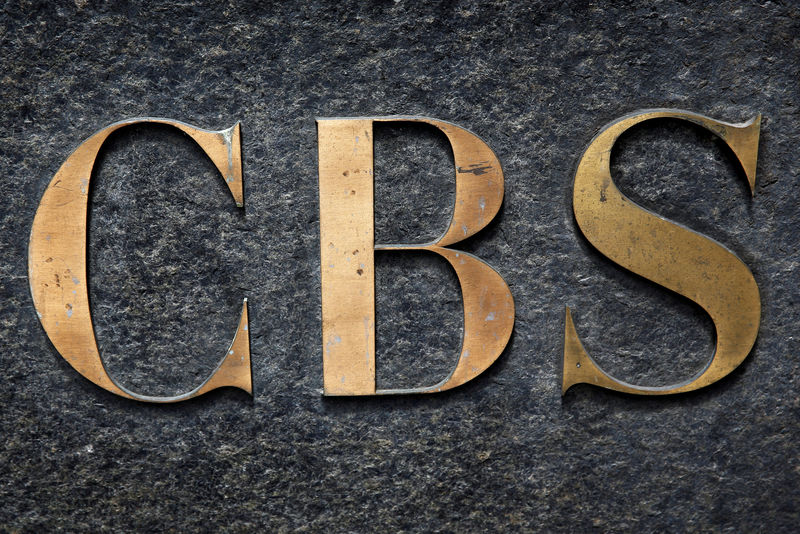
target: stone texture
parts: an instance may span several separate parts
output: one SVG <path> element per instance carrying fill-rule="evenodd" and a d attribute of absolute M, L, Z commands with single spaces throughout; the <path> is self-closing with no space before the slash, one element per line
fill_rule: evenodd
<path fill-rule="evenodd" d="M 0 390 L 0 528 L 10 531 L 427 531 L 778 532 L 794 530 L 800 518 L 798 267 L 800 11 L 792 2 L 631 2 L 612 7 L 600 2 L 320 3 L 243 7 L 224 2 L 102 5 L 78 0 L 73 4 L 9 2 L 0 17 L 0 162 L 0 339 L 3 345 Z M 505 206 L 494 224 L 462 246 L 492 264 L 510 284 L 517 304 L 516 331 L 507 351 L 485 375 L 446 395 L 407 398 L 327 399 L 320 396 L 322 381 L 315 117 L 417 114 L 449 120 L 478 133 L 501 157 L 507 181 Z M 570 199 L 571 177 L 583 148 L 603 124 L 634 109 L 675 106 L 735 122 L 764 113 L 756 195 L 752 200 L 728 151 L 706 132 L 676 121 L 649 122 L 624 135 L 612 157 L 615 180 L 636 203 L 725 243 L 749 265 L 762 289 L 763 317 L 757 346 L 741 368 L 715 386 L 680 397 L 646 399 L 580 386 L 560 397 L 559 370 L 566 304 L 573 308 L 579 331 L 591 353 L 615 375 L 641 384 L 677 381 L 701 369 L 714 350 L 713 323 L 698 307 L 616 267 L 588 246 L 573 222 Z M 83 139 L 115 120 L 146 115 L 171 117 L 203 127 L 222 128 L 242 120 L 247 208 L 237 211 L 211 164 L 188 139 L 165 127 L 132 127 L 113 136 L 100 159 L 92 184 L 89 245 L 90 291 L 97 334 L 107 366 L 122 384 L 145 394 L 176 394 L 191 388 L 213 369 L 235 328 L 242 297 L 250 298 L 255 396 L 224 390 L 176 406 L 150 406 L 120 399 L 85 381 L 54 351 L 37 320 L 27 286 L 27 238 L 38 200 L 58 166 Z M 460 342 L 460 299 L 454 275 L 435 257 L 382 253 L 378 256 L 378 381 L 387 388 L 433 382 L 448 371 Z M 376 130 L 377 238 L 383 242 L 428 240 L 445 230 L 453 196 L 451 152 L 441 134 L 419 126 L 385 125 Z"/>

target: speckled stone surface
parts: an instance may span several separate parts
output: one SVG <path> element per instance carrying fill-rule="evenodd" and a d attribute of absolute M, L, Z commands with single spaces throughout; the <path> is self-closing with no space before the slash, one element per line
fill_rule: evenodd
<path fill-rule="evenodd" d="M 792 2 L 607 2 L 303 3 L 243 8 L 226 2 L 98 5 L 78 0 L 73 3 L 8 1 L 0 17 L 0 359 L 0 530 L 14 532 L 192 531 L 409 532 L 548 531 L 577 532 L 789 532 L 800 522 L 800 272 L 800 153 L 800 8 Z M 498 153 L 506 175 L 506 200 L 497 221 L 462 246 L 493 265 L 510 284 L 518 307 L 515 333 L 505 354 L 480 378 L 447 394 L 426 397 L 323 399 L 315 116 L 426 115 L 454 122 L 479 134 Z M 614 375 L 641 384 L 664 384 L 692 376 L 714 353 L 714 325 L 698 307 L 618 268 L 589 247 L 573 221 L 570 198 L 571 177 L 583 148 L 604 124 L 637 108 L 679 107 L 735 123 L 763 113 L 756 195 L 752 200 L 728 150 L 703 130 L 675 121 L 650 122 L 626 133 L 612 155 L 613 174 L 621 189 L 640 205 L 719 240 L 748 263 L 762 291 L 763 317 L 757 345 L 743 365 L 724 380 L 692 395 L 646 399 L 579 385 L 560 397 L 560 365 L 566 304 L 570 306 L 587 349 Z M 166 116 L 215 130 L 242 121 L 246 208 L 237 209 L 212 165 L 189 139 L 165 127 L 135 126 L 111 136 L 92 179 L 89 239 L 90 293 L 99 345 L 110 374 L 140 393 L 178 394 L 197 384 L 215 367 L 236 326 L 242 297 L 250 300 L 255 396 L 225 389 L 179 405 L 153 406 L 120 399 L 83 379 L 53 349 L 36 318 L 27 283 L 27 239 L 39 198 L 62 161 L 87 137 L 110 122 L 137 116 Z M 378 382 L 383 388 L 421 385 L 439 380 L 453 364 L 461 338 L 460 298 L 453 272 L 436 257 L 381 252 L 378 256 Z M 376 131 L 377 240 L 419 242 L 436 236 L 446 228 L 453 196 L 452 154 L 440 133 L 416 125 L 381 125 Z"/>

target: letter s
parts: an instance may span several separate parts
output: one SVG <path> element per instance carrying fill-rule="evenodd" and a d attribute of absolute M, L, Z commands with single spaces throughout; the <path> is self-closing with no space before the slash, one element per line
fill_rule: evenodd
<path fill-rule="evenodd" d="M 646 110 L 623 117 L 606 126 L 589 144 L 578 165 L 573 188 L 573 210 L 578 225 L 586 237 L 601 253 L 620 265 L 699 304 L 712 317 L 717 335 L 715 353 L 704 369 L 686 381 L 666 386 L 646 387 L 628 384 L 605 373 L 585 350 L 577 334 L 569 308 L 566 317 L 562 394 L 574 384 L 587 383 L 622 392 L 646 395 L 662 395 L 692 391 L 714 383 L 733 371 L 748 355 L 757 337 L 761 310 L 758 286 L 749 269 L 737 256 L 719 243 L 649 212 L 629 200 L 615 186 L 610 175 L 610 153 L 621 134 L 636 124 L 656 118 L 677 118 L 700 125 L 720 137 L 732 150 L 742 165 L 753 194 L 760 126 L 760 115 L 743 124 L 730 124 L 681 110 Z"/>

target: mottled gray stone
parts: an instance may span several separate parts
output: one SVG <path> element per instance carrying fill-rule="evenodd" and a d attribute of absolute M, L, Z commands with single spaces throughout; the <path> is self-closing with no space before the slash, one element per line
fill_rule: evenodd
<path fill-rule="evenodd" d="M 798 274 L 800 11 L 792 2 L 629 2 L 615 8 L 600 2 L 321 3 L 244 7 L 222 2 L 103 6 L 78 0 L 73 4 L 9 1 L 0 17 L 0 162 L 0 339 L 3 345 L 0 390 L 0 528 L 10 531 L 420 531 L 787 532 L 800 522 Z M 322 383 L 315 117 L 418 114 L 449 120 L 477 133 L 496 151 L 506 171 L 506 199 L 501 214 L 487 229 L 461 246 L 494 266 L 512 287 L 517 307 L 516 331 L 507 351 L 485 375 L 450 393 L 426 397 L 327 400 L 319 395 Z M 565 306 L 570 305 L 586 347 L 612 374 L 641 384 L 661 384 L 682 379 L 701 369 L 714 350 L 713 323 L 697 306 L 615 266 L 587 245 L 571 216 L 571 177 L 583 148 L 605 123 L 638 108 L 679 107 L 735 122 L 763 112 L 757 191 L 752 200 L 728 150 L 705 131 L 676 121 L 647 122 L 624 135 L 612 156 L 614 176 L 623 191 L 641 205 L 723 242 L 750 266 L 762 290 L 763 318 L 757 346 L 741 368 L 710 388 L 678 397 L 645 399 L 579 385 L 561 399 L 559 382 Z M 178 394 L 197 384 L 214 368 L 236 327 L 242 297 L 250 300 L 255 397 L 230 389 L 174 406 L 147 406 L 110 395 L 79 376 L 53 349 L 36 318 L 27 284 L 27 238 L 39 198 L 60 164 L 81 141 L 110 122 L 137 116 L 165 116 L 213 129 L 242 121 L 246 209 L 237 209 L 212 165 L 189 139 L 165 127 L 135 126 L 117 133 L 107 142 L 92 181 L 89 245 L 90 291 L 97 334 L 106 365 L 122 384 L 145 394 Z M 378 382 L 388 388 L 438 381 L 454 362 L 461 336 L 460 298 L 454 273 L 435 256 L 378 253 Z M 382 242 L 425 242 L 445 230 L 453 196 L 452 153 L 440 133 L 414 125 L 382 125 L 376 131 L 377 239 Z"/>

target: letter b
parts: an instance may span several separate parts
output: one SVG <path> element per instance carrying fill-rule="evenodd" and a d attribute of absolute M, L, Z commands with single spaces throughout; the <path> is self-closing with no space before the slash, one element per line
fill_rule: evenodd
<path fill-rule="evenodd" d="M 499 161 L 491 149 L 475 135 L 450 123 L 427 118 L 384 118 L 318 119 L 323 357 L 324 395 L 362 395 L 439 392 L 459 386 L 483 372 L 500 356 L 510 338 L 514 320 L 514 302 L 508 286 L 496 271 L 475 256 L 446 247 L 477 233 L 491 221 L 501 206 L 503 195 L 503 174 Z M 460 358 L 450 375 L 436 385 L 409 389 L 375 390 L 375 287 L 374 250 L 412 250 L 433 252 L 445 258 L 455 270 L 461 288 L 464 306 L 464 331 Z M 409 245 L 401 244 L 375 245 L 374 240 L 373 122 L 420 122 L 432 125 L 444 132 L 452 145 L 456 169 L 456 195 L 452 221 L 442 237 L 429 244 Z"/>

